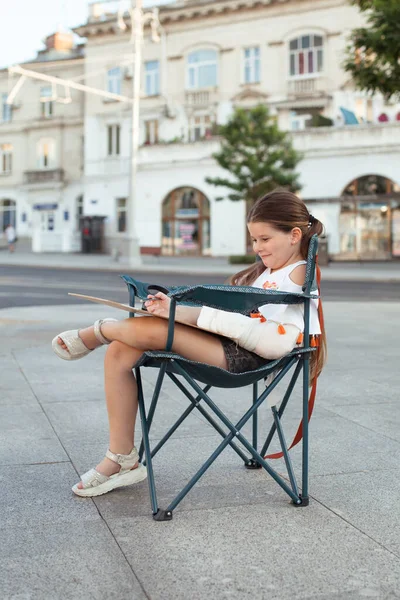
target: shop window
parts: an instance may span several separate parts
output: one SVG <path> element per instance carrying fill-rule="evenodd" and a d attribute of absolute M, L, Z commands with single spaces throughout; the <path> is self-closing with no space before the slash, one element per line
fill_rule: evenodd
<path fill-rule="evenodd" d="M 324 63 L 324 41 L 321 35 L 308 34 L 292 39 L 289 43 L 289 73 L 291 77 L 306 76 L 314 75 L 323 71 Z"/>
<path fill-rule="evenodd" d="M 81 217 L 83 216 L 84 210 L 84 199 L 83 195 L 81 195 L 76 198 L 75 205 L 75 213 L 76 227 L 76 231 L 80 231 L 80 227 Z"/>
<path fill-rule="evenodd" d="M 0 231 L 4 231 L 4 230 L 10 223 L 14 227 L 16 227 L 16 201 L 8 199 L 0 200 Z"/>
<path fill-rule="evenodd" d="M 162 216 L 162 253 L 168 255 L 206 255 L 210 253 L 210 205 L 208 200 L 198 189 L 186 187 L 177 189 L 170 193 L 163 203 Z"/>
<path fill-rule="evenodd" d="M 116 124 L 107 126 L 107 137 L 108 141 L 107 152 L 108 156 L 116 156 L 120 155 L 120 125 Z"/>
<path fill-rule="evenodd" d="M 117 198 L 116 202 L 117 220 L 117 233 L 125 233 L 127 230 L 127 198 Z"/>

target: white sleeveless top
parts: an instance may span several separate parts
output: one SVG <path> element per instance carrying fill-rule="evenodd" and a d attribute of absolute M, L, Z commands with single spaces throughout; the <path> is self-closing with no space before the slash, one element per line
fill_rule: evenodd
<path fill-rule="evenodd" d="M 270 268 L 266 268 L 264 272 L 256 279 L 252 285 L 254 287 L 299 293 L 303 293 L 302 286 L 295 283 L 291 280 L 290 275 L 294 269 L 300 265 L 306 264 L 306 261 L 302 260 L 278 270 L 271 274 Z M 259 307 L 259 312 L 268 320 L 275 321 L 279 323 L 296 325 L 303 333 L 304 329 L 304 304 L 289 305 L 285 304 L 267 304 Z M 318 307 L 319 299 L 311 300 L 310 309 L 310 334 L 317 335 L 321 333 L 318 312 Z M 318 295 L 317 291 L 310 293 Z"/>

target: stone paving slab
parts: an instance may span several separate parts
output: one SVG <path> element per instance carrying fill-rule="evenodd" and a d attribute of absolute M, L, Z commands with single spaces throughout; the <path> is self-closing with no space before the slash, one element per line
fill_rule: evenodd
<path fill-rule="evenodd" d="M 274 599 L 279 600 L 318 598 L 395 598 L 399 589 L 400 567 L 399 560 L 379 544 L 317 503 L 312 503 L 311 510 L 297 509 L 284 503 L 267 503 L 253 505 L 250 511 L 235 507 L 181 512 L 172 525 L 152 523 L 145 517 L 109 519 L 110 527 L 129 561 L 140 569 L 143 584 L 152 600 L 186 600 L 189 591 L 190 598 L 195 600 L 236 598 L 256 600 Z"/>
<path fill-rule="evenodd" d="M 313 479 L 313 496 L 335 513 L 356 527 L 379 543 L 398 557 L 400 557 L 400 511 L 399 507 L 400 487 L 400 466 L 393 468 L 383 469 L 379 472 L 363 471 L 357 473 L 321 476 Z M 400 594 L 400 582 L 398 591 Z"/>
<path fill-rule="evenodd" d="M 400 317 L 396 304 L 362 305 L 327 303 L 325 307 L 330 341 L 330 359 L 320 383 L 316 407 L 310 427 L 310 507 L 298 509 L 266 473 L 246 471 L 235 453 L 227 449 L 177 508 L 172 523 L 155 523 L 151 516 L 147 481 L 92 500 L 75 497 L 70 490 L 80 474 L 97 463 L 107 447 L 107 426 L 103 387 L 103 348 L 82 361 L 62 362 L 51 353 L 50 341 L 60 330 L 83 326 L 106 313 L 91 305 L 0 310 L 0 328 L 4 341 L 0 353 L 0 487 L 0 598 L 51 600 L 81 598 L 158 600 L 248 598 L 256 600 L 347 600 L 400 598 L 400 567 L 398 487 L 400 456 L 398 386 L 400 382 L 395 343 Z M 221 439 L 195 413 L 154 461 L 161 505 L 167 503 Z M 151 439 L 157 441 L 170 423 L 189 402 L 166 381 Z M 251 401 L 251 390 L 218 390 L 219 403 L 234 420 Z M 301 398 L 297 390 L 284 418 L 288 440 L 294 434 L 299 421 Z M 143 376 L 146 394 L 151 395 L 157 371 L 147 368 Z M 291 452 L 296 473 L 300 473 L 300 447 Z M 263 426 L 271 421 L 267 408 L 260 419 Z M 388 318 L 380 322 L 375 319 L 378 309 Z M 277 461 L 276 469 L 284 475 L 284 461 Z M 107 315 L 121 317 L 120 311 L 110 311 Z M 373 339 L 374 352 L 366 353 Z"/>
<path fill-rule="evenodd" d="M 0 587 L 2 600 L 77 600 L 83 598 L 89 598 L 95 600 L 149 600 L 138 579 L 106 524 L 99 519 L 95 522 L 74 521 L 59 523 L 50 522 L 38 526 L 33 522 L 27 528 L 0 527 L 0 556 L 1 574 Z"/>

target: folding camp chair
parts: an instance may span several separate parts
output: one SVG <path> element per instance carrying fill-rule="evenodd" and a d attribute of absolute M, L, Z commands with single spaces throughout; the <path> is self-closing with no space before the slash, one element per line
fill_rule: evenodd
<path fill-rule="evenodd" d="M 309 248 L 303 293 L 292 293 L 276 290 L 267 290 L 246 286 L 214 285 L 200 285 L 167 289 L 171 299 L 167 341 L 165 351 L 149 351 L 144 353 L 134 368 L 138 387 L 138 399 L 142 428 L 142 442 L 139 453 L 141 459 L 144 451 L 148 474 L 151 505 L 154 519 L 158 521 L 172 520 L 173 511 L 220 454 L 228 445 L 234 450 L 247 468 L 264 468 L 287 494 L 295 506 L 307 506 L 309 502 L 308 491 L 308 424 L 313 402 L 309 397 L 309 361 L 311 353 L 317 349 L 310 344 L 309 326 L 310 320 L 310 300 L 319 296 L 310 293 L 316 291 L 315 269 L 318 240 L 317 236 L 312 237 Z M 197 306 L 206 306 L 247 315 L 258 310 L 259 306 L 270 303 L 279 304 L 304 304 L 304 346 L 296 348 L 281 359 L 266 361 L 262 367 L 252 371 L 236 374 L 217 367 L 189 360 L 171 351 L 174 334 L 174 321 L 177 302 Z M 223 438 L 221 443 L 182 490 L 164 510 L 158 506 L 153 466 L 153 458 L 187 417 L 196 408 Z M 149 434 L 165 375 L 169 377 L 190 401 L 190 405 L 157 445 L 151 450 Z M 282 416 L 301 371 L 303 376 L 302 395 L 302 423 L 296 437 L 299 442 L 302 428 L 302 477 L 301 494 L 297 484 L 281 422 Z M 253 400 L 237 423 L 232 423 L 218 406 L 218 400 L 213 401 L 208 393 L 211 388 L 238 388 L 253 385 Z M 258 444 L 258 410 L 277 385 L 294 368 L 279 408 L 272 402 L 273 423 L 261 450 Z M 158 368 L 159 372 L 148 414 L 146 410 L 140 369 L 145 367 Z M 129 276 L 123 276 L 130 292 L 130 306 L 134 305 L 135 297 L 145 302 L 148 294 L 164 288 L 137 281 Z M 267 461 L 265 455 L 276 432 L 282 452 L 271 457 L 284 457 L 289 480 L 285 480 Z M 252 441 L 246 440 L 240 429 L 252 418 Z M 258 394 L 258 382 L 267 380 L 262 394 Z M 177 375 L 182 376 L 190 388 L 184 385 Z M 228 431 L 223 429 L 213 416 L 218 418 Z M 249 454 L 234 442 L 235 437 Z M 200 381 L 205 387 L 199 386 Z"/>

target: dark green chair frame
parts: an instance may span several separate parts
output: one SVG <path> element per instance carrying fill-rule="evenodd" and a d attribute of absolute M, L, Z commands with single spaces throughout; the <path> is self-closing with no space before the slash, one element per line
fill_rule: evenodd
<path fill-rule="evenodd" d="M 294 506 L 307 506 L 309 502 L 308 482 L 309 438 L 308 432 L 309 412 L 309 356 L 317 349 L 309 346 L 310 303 L 317 289 L 315 275 L 318 238 L 313 235 L 309 248 L 303 293 L 292 293 L 276 290 L 266 290 L 245 286 L 215 285 L 200 285 L 166 289 L 160 286 L 147 284 L 136 280 L 129 276 L 121 276 L 129 287 L 130 303 L 133 307 L 136 297 L 145 302 L 148 294 L 158 290 L 166 291 L 171 299 L 167 341 L 165 351 L 149 351 L 144 353 L 134 368 L 138 389 L 138 399 L 142 430 L 142 441 L 139 452 L 141 461 L 144 452 L 147 469 L 151 504 L 154 519 L 158 521 L 172 520 L 173 511 L 225 448 L 229 445 L 249 469 L 264 468 L 292 500 Z M 304 304 L 304 347 L 297 348 L 281 359 L 268 361 L 258 370 L 235 374 L 220 368 L 189 360 L 171 351 L 174 336 L 175 312 L 177 303 L 196 306 L 207 306 L 248 315 L 263 304 Z M 153 466 L 153 458 L 194 409 L 198 410 L 223 438 L 220 444 L 203 465 L 165 509 L 159 508 Z M 303 380 L 302 391 L 302 410 L 303 428 L 302 451 L 302 484 L 300 493 L 289 454 L 282 426 L 281 419 L 301 371 Z M 191 404 L 152 450 L 150 446 L 149 435 L 165 375 L 169 377 L 188 399 Z M 237 388 L 252 384 L 253 388 L 252 404 L 237 423 L 232 423 L 208 394 L 212 387 Z M 273 424 L 260 450 L 258 440 L 258 410 L 277 385 L 294 368 L 279 408 L 272 406 Z M 263 458 L 276 432 L 278 436 L 289 478 L 289 483 Z M 159 372 L 148 413 L 146 409 L 141 376 L 141 369 L 147 367 L 158 368 Z M 259 396 L 258 383 L 272 373 L 276 373 L 274 379 Z M 240 429 L 252 418 L 252 441 L 246 440 Z M 175 376 L 180 374 L 188 384 L 189 389 Z M 214 419 L 215 415 L 225 427 L 227 431 Z M 209 411 L 202 405 L 202 401 L 208 407 Z M 244 450 L 236 442 L 240 442 Z"/>

